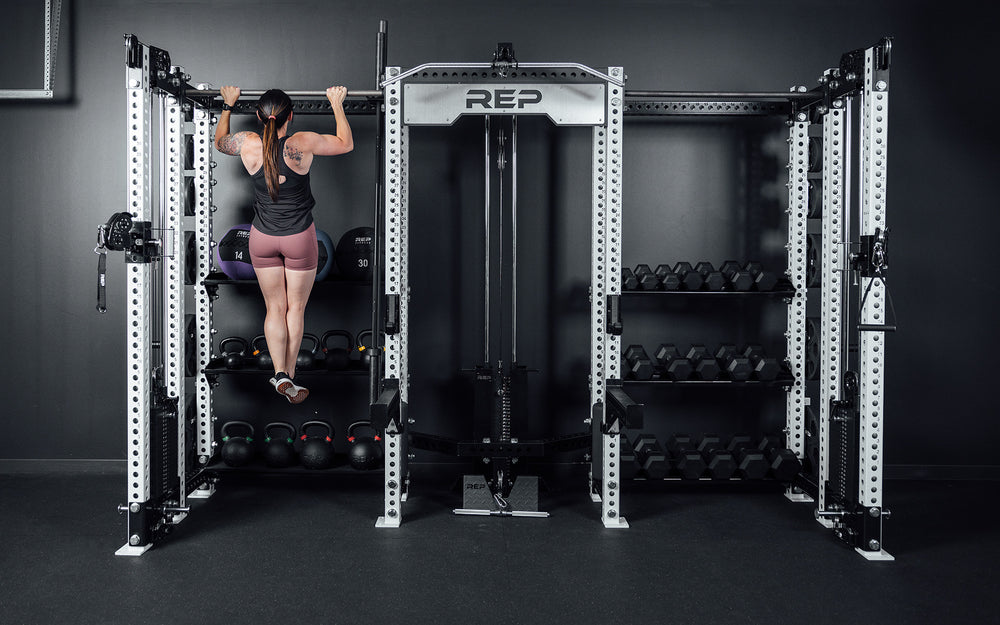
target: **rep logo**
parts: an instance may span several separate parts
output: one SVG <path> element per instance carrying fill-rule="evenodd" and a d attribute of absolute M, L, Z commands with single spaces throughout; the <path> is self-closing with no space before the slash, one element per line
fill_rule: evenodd
<path fill-rule="evenodd" d="M 487 109 L 522 109 L 527 105 L 540 103 L 542 99 L 542 93 L 534 89 L 497 89 L 493 90 L 479 89 L 471 89 L 467 92 L 466 109 L 472 109 L 478 106 Z"/>

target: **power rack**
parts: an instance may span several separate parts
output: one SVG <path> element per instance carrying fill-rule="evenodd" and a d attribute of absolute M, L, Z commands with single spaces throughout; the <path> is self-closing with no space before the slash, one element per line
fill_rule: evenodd
<path fill-rule="evenodd" d="M 375 90 L 349 92 L 345 111 L 377 117 L 376 260 L 372 292 L 373 355 L 369 375 L 370 418 L 385 435 L 384 505 L 377 527 L 400 527 L 408 491 L 410 447 L 489 459 L 487 472 L 475 482 L 488 490 L 476 513 L 511 515 L 516 459 L 560 450 L 590 448 L 590 497 L 600 504 L 604 527 L 628 528 L 622 509 L 619 443 L 623 429 L 642 426 L 644 407 L 628 396 L 621 363 L 624 121 L 627 117 L 722 116 L 773 116 L 787 118 L 789 146 L 787 272 L 787 364 L 785 442 L 798 458 L 816 457 L 785 491 L 791 500 L 816 502 L 816 518 L 869 559 L 892 559 L 882 548 L 882 473 L 885 337 L 895 323 L 886 283 L 888 252 L 886 213 L 887 122 L 891 39 L 843 55 L 839 66 L 825 71 L 816 89 L 795 88 L 789 93 L 626 91 L 623 67 L 598 70 L 576 63 L 517 63 L 510 44 L 501 44 L 492 63 L 430 63 L 407 70 L 385 66 L 386 24 L 378 32 Z M 512 306 L 510 343 L 491 353 L 490 322 L 499 312 L 486 287 L 484 358 L 475 371 L 485 395 L 499 398 L 482 401 L 490 436 L 472 442 L 412 431 L 409 407 L 409 127 L 451 125 L 458 117 L 481 116 L 486 128 L 486 224 L 490 224 L 490 159 L 495 154 L 503 164 L 509 139 L 515 173 L 517 117 L 544 114 L 555 124 L 592 127 L 590 333 L 590 413 L 584 416 L 587 432 L 541 441 L 520 441 L 511 428 L 525 367 L 517 361 L 516 305 Z M 102 304 L 106 251 L 126 251 L 128 475 L 126 504 L 127 540 L 118 555 L 140 555 L 190 513 L 189 499 L 210 497 L 217 477 L 209 465 L 217 449 L 212 403 L 213 376 L 207 372 L 212 352 L 212 153 L 213 113 L 222 108 L 218 92 L 192 86 L 184 68 L 172 65 L 169 53 L 126 34 L 127 208 L 99 229 L 99 308 Z M 323 91 L 291 91 L 297 114 L 328 114 Z M 818 358 L 807 348 L 811 285 L 819 292 Z M 819 250 L 810 248 L 809 217 L 822 222 Z M 485 278 L 505 276 L 503 261 L 491 263 L 487 250 Z M 489 124 L 510 129 L 492 153 Z M 822 148 L 821 170 L 810 173 L 810 148 Z M 516 233 L 508 272 L 516 298 Z M 511 216 L 516 221 L 516 174 L 512 173 Z M 252 113 L 251 102 L 239 101 L 234 113 Z M 818 370 L 819 382 L 807 384 L 809 364 Z"/>

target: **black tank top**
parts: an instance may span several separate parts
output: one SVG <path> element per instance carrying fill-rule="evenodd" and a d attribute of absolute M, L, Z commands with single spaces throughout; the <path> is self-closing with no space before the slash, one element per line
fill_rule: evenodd
<path fill-rule="evenodd" d="M 252 176 L 254 188 L 254 197 L 253 206 L 255 214 L 252 224 L 260 232 L 271 235 L 280 236 L 296 234 L 305 231 L 313 222 L 311 211 L 315 204 L 311 190 L 309 173 L 301 175 L 291 170 L 284 160 L 284 149 L 288 136 L 279 139 L 278 150 L 279 174 L 285 176 L 285 181 L 279 185 L 278 201 L 273 201 L 269 195 L 263 166 Z"/>

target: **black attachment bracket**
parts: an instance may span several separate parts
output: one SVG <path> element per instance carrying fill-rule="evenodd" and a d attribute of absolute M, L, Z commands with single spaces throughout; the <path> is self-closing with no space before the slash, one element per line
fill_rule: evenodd
<path fill-rule="evenodd" d="M 384 329 L 386 335 L 396 335 L 400 330 L 400 296 L 397 294 L 391 294 L 386 296 L 386 313 Z"/>
<path fill-rule="evenodd" d="M 622 335 L 623 331 L 623 324 L 621 314 L 621 295 L 607 295 L 606 310 L 606 333 L 618 336 Z"/>
<path fill-rule="evenodd" d="M 608 381 L 606 395 L 607 395 L 605 423 L 606 433 L 611 433 L 609 427 L 617 421 L 619 425 L 618 430 L 625 429 L 635 429 L 642 428 L 644 423 L 643 412 L 643 405 L 636 402 L 623 390 L 620 380 Z"/>
<path fill-rule="evenodd" d="M 512 43 L 508 42 L 498 42 L 492 65 L 494 70 L 502 77 L 506 77 L 507 73 L 512 69 L 517 69 L 518 64 L 514 54 Z"/>
<path fill-rule="evenodd" d="M 398 380 L 391 378 L 384 380 L 383 389 L 375 402 L 370 407 L 370 419 L 373 426 L 382 431 L 396 432 L 400 431 L 400 396 Z M 390 424 L 394 425 L 390 429 Z"/>

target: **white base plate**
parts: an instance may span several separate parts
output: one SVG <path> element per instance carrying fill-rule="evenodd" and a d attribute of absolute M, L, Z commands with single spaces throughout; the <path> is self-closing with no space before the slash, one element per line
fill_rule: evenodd
<path fill-rule="evenodd" d="M 859 548 L 854 548 L 858 553 L 867 560 L 872 561 L 895 561 L 895 557 L 883 550 L 877 551 L 866 551 Z"/>
<path fill-rule="evenodd" d="M 140 556 L 152 548 L 152 544 L 141 546 L 134 546 L 127 544 L 119 548 L 115 553 L 116 556 L 124 556 L 135 557 Z"/>
<path fill-rule="evenodd" d="M 396 519 L 394 520 L 390 520 L 383 516 L 379 516 L 375 524 L 375 528 L 396 528 L 400 527 L 400 520 Z"/>

